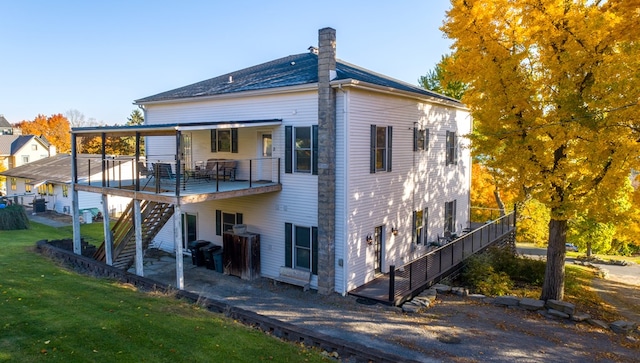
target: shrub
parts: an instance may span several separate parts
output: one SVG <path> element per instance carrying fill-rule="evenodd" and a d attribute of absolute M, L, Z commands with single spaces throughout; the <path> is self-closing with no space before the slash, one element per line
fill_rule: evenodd
<path fill-rule="evenodd" d="M 482 254 L 470 257 L 466 262 L 460 277 L 461 283 L 468 287 L 475 292 L 487 295 L 503 295 L 508 294 L 513 287 L 515 282 L 520 282 L 540 286 L 544 280 L 545 268 L 545 262 L 517 256 L 507 249 L 496 248 L 492 248 Z"/>
<path fill-rule="evenodd" d="M 541 285 L 544 280 L 545 268 L 545 262 L 541 260 L 537 260 L 526 257 L 518 256 L 507 249 L 497 248 L 492 248 L 486 253 L 490 256 L 491 264 L 494 268 L 497 271 L 506 273 L 512 280 L 525 283 L 537 285 Z"/>
<path fill-rule="evenodd" d="M 492 265 L 491 256 L 487 253 L 470 257 L 467 261 L 461 275 L 462 282 L 474 292 L 487 295 L 504 295 L 508 293 L 512 287 L 513 283 L 507 274 L 500 271 L 496 271 Z"/>
<path fill-rule="evenodd" d="M 28 218 L 25 210 L 23 206 L 19 205 L 11 205 L 4 208 L 0 209 L 0 230 L 12 230 L 27 229 L 30 227 Z"/>

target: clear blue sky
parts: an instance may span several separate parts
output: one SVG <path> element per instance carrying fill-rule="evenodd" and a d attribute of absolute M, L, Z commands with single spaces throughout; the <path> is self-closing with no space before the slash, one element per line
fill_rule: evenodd
<path fill-rule="evenodd" d="M 439 61 L 441 55 L 449 52 L 450 41 L 445 38 L 439 28 L 450 5 L 448 0 L 289 1 L 269 0 L 154 1 L 18 0 L 0 0 L 0 111 L 10 123 L 34 119 L 37 114 L 49 115 L 75 109 L 85 116 L 109 124 L 123 124 L 135 107 L 132 102 L 137 99 L 289 55 L 306 52 L 309 45 L 317 45 L 318 29 L 332 26 L 337 32 L 337 52 L 340 59 L 413 84 Z"/>

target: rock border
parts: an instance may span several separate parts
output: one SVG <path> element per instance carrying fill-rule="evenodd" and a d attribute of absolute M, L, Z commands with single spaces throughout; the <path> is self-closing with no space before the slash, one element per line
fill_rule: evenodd
<path fill-rule="evenodd" d="M 638 323 L 629 321 L 620 320 L 609 323 L 604 321 L 592 318 L 589 314 L 577 312 L 574 304 L 557 300 L 541 300 L 529 298 L 522 298 L 515 296 L 504 296 L 490 297 L 480 294 L 469 294 L 468 288 L 460 287 L 454 287 L 440 283 L 432 286 L 410 300 L 404 303 L 401 307 L 402 311 L 406 313 L 419 313 L 430 307 L 434 302 L 439 294 L 453 294 L 473 300 L 480 301 L 484 303 L 510 308 L 518 308 L 524 310 L 537 312 L 543 316 L 553 319 L 563 319 L 570 320 L 577 323 L 586 323 L 599 328 L 611 331 L 618 334 L 625 334 L 629 340 L 636 341 L 640 338 L 632 336 L 635 334 L 640 334 L 640 327 Z"/>

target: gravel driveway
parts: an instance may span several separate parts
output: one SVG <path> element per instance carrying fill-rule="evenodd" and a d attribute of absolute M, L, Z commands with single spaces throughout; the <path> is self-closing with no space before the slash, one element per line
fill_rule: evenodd
<path fill-rule="evenodd" d="M 582 323 L 550 319 L 535 313 L 486 304 L 448 294 L 439 295 L 435 305 L 421 313 L 405 314 L 400 309 L 381 305 L 364 305 L 353 297 L 336 295 L 322 296 L 313 291 L 303 292 L 301 288 L 282 284 L 274 285 L 269 279 L 263 278 L 250 282 L 191 265 L 189 260 L 185 260 L 185 288 L 203 296 L 347 341 L 353 341 L 412 361 L 429 362 L 637 362 L 640 355 L 640 343 L 623 336 Z M 175 274 L 171 267 L 176 265 L 173 258 L 164 256 L 146 267 L 145 276 L 168 283 L 175 282 Z"/>

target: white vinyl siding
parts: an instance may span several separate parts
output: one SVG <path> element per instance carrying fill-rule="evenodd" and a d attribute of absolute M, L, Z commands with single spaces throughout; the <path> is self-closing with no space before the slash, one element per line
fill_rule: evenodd
<path fill-rule="evenodd" d="M 344 213 L 348 224 L 348 246 L 345 261 L 348 274 L 347 291 L 372 280 L 375 276 L 374 266 L 375 250 L 366 244 L 365 237 L 373 233 L 376 226 L 386 226 L 383 271 L 387 273 L 390 265 L 401 266 L 425 252 L 425 244 L 412 247 L 415 230 L 413 224 L 413 211 L 428 210 L 429 215 L 423 228 L 423 241 L 433 240 L 438 233 L 443 235 L 444 201 L 459 200 L 456 221 L 468 221 L 468 206 L 469 180 L 465 175 L 465 170 L 470 170 L 470 159 L 462 155 L 458 164 L 445 169 L 445 146 L 446 130 L 456 130 L 459 135 L 470 132 L 470 120 L 466 111 L 418 102 L 409 99 L 350 90 L 348 100 L 348 113 L 347 128 L 349 156 L 344 159 L 347 164 L 346 189 L 347 209 Z M 370 162 L 370 125 L 393 126 L 393 167 L 392 172 L 369 174 Z M 424 151 L 414 152 L 414 127 L 429 131 L 429 143 Z M 392 227 L 398 228 L 398 234 L 394 236 L 391 232 Z"/>

